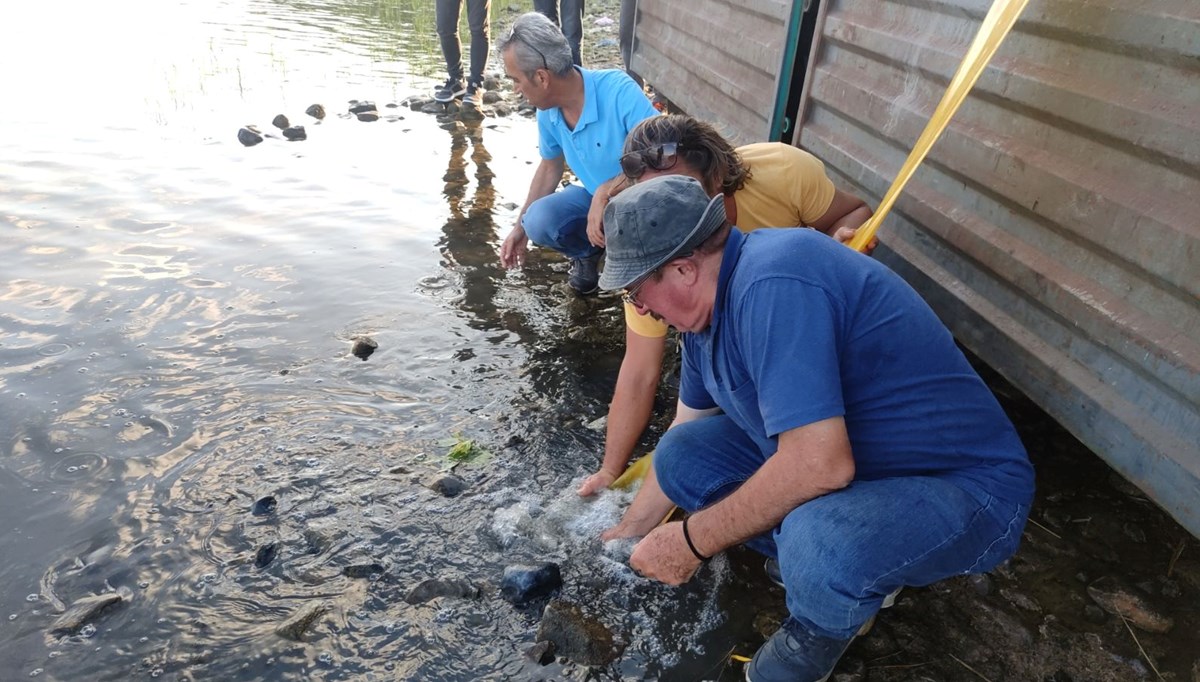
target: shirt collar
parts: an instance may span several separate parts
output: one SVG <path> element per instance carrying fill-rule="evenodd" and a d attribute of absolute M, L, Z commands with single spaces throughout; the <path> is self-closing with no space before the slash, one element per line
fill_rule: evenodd
<path fill-rule="evenodd" d="M 578 132 L 588 124 L 597 120 L 597 108 L 594 79 L 594 72 L 576 65 L 572 67 L 582 76 L 584 91 L 584 104 L 578 121 L 570 131 L 572 133 Z M 548 112 L 553 118 L 555 123 L 565 127 L 565 120 L 563 116 L 561 107 L 555 107 Z"/>

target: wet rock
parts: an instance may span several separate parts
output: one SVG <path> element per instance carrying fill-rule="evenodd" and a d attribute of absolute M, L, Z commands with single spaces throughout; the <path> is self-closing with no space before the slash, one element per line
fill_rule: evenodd
<path fill-rule="evenodd" d="M 501 89 L 502 81 L 495 76 L 489 75 L 490 76 L 485 76 L 482 84 L 486 91 L 495 91 Z"/>
<path fill-rule="evenodd" d="M 329 609 L 328 605 L 324 602 L 309 602 L 298 609 L 282 623 L 275 628 L 275 633 L 281 637 L 295 641 L 302 641 L 304 636 L 312 627 Z"/>
<path fill-rule="evenodd" d="M 456 579 L 428 579 L 414 587 L 405 598 L 406 602 L 413 605 L 424 603 L 439 597 L 462 598 L 472 599 L 478 596 L 479 592 L 478 588 L 468 581 Z"/>
<path fill-rule="evenodd" d="M 98 618 L 101 614 L 113 606 L 123 601 L 123 597 L 117 592 L 103 594 L 84 597 L 73 603 L 69 609 L 55 620 L 49 632 L 53 635 L 69 635 L 77 633 L 83 626 Z"/>
<path fill-rule="evenodd" d="M 546 608 L 536 634 L 537 640 L 552 642 L 556 653 L 560 656 L 581 665 L 594 666 L 603 666 L 615 659 L 618 652 L 614 649 L 612 633 L 601 623 L 595 619 L 586 615 L 578 605 L 564 600 L 553 600 Z"/>
<path fill-rule="evenodd" d="M 357 114 L 370 111 L 373 111 L 377 109 L 376 105 L 372 102 L 368 101 L 360 101 L 352 100 L 349 112 L 353 114 Z"/>
<path fill-rule="evenodd" d="M 559 567 L 556 563 L 547 562 L 533 565 L 513 565 L 505 568 L 501 583 L 501 594 L 506 600 L 519 605 L 550 594 L 561 587 L 562 581 Z"/>
<path fill-rule="evenodd" d="M 281 130 L 287 129 L 290 125 L 288 118 L 282 114 L 278 114 L 272 121 L 272 125 L 273 125 Z"/>
<path fill-rule="evenodd" d="M 1138 628 L 1148 632 L 1159 633 L 1169 632 L 1174 626 L 1174 620 L 1150 604 L 1143 598 L 1121 585 L 1114 578 L 1106 577 L 1098 580 L 1087 588 L 1088 594 L 1099 607 L 1111 614 L 1124 618 Z"/>
<path fill-rule="evenodd" d="M 418 110 L 424 113 L 434 114 L 443 113 L 446 109 L 444 104 L 431 100 L 427 100 L 429 101 L 423 102 Z M 415 105 L 413 108 L 418 109 Z"/>
<path fill-rule="evenodd" d="M 258 499 L 252 506 L 251 513 L 256 516 L 263 516 L 271 514 L 277 509 L 277 501 L 275 497 L 269 495 Z"/>
<path fill-rule="evenodd" d="M 499 93 L 494 91 L 488 90 L 483 94 L 482 98 L 483 104 L 494 104 L 503 100 L 503 96 Z"/>
<path fill-rule="evenodd" d="M 992 580 L 985 574 L 974 574 L 968 577 L 968 582 L 976 593 L 981 596 L 988 596 L 992 590 Z"/>
<path fill-rule="evenodd" d="M 446 497 L 455 497 L 462 493 L 466 486 L 465 482 L 453 475 L 449 474 L 440 474 L 426 484 L 428 488 Z"/>
<path fill-rule="evenodd" d="M 285 138 L 291 141 L 299 141 L 307 139 L 306 132 L 303 126 L 293 126 L 287 128 L 282 131 Z"/>
<path fill-rule="evenodd" d="M 376 111 L 373 110 L 369 111 L 359 112 L 355 114 L 359 121 L 368 122 L 372 122 L 376 121 L 380 118 L 380 114 Z"/>
<path fill-rule="evenodd" d="M 605 431 L 607 423 L 607 415 L 598 418 L 587 424 L 586 428 L 593 431 L 601 432 Z"/>
<path fill-rule="evenodd" d="M 256 145 L 262 142 L 263 138 L 261 134 L 249 127 L 240 128 L 237 134 L 237 138 L 243 145 L 248 147 Z"/>
<path fill-rule="evenodd" d="M 1014 590 L 1002 589 L 999 594 L 1016 607 L 1026 611 L 1037 613 L 1043 612 L 1041 606 L 1026 594 Z"/>
<path fill-rule="evenodd" d="M 364 578 L 368 579 L 374 577 L 383 573 L 385 569 L 381 564 L 375 563 L 357 564 L 343 567 L 342 574 L 347 577 L 359 579 Z"/>
<path fill-rule="evenodd" d="M 496 117 L 506 117 L 511 115 L 512 111 L 511 107 L 507 103 L 499 102 L 493 106 L 493 112 Z"/>
<path fill-rule="evenodd" d="M 554 644 L 549 641 L 539 641 L 524 651 L 526 657 L 542 666 L 548 665 L 554 662 Z"/>
<path fill-rule="evenodd" d="M 461 122 L 456 120 L 447 120 L 439 124 L 439 128 L 452 132 L 462 132 L 466 129 Z"/>
<path fill-rule="evenodd" d="M 317 119 L 323 119 L 326 114 L 325 110 L 321 104 L 311 104 L 305 111 L 306 114 Z"/>
<path fill-rule="evenodd" d="M 400 465 L 392 467 L 387 471 L 391 474 L 406 474 L 411 473 L 407 466 Z"/>
<path fill-rule="evenodd" d="M 417 111 L 424 111 L 425 107 L 435 102 L 431 98 L 423 97 L 413 97 L 402 102 L 402 106 L 406 106 L 412 110 Z M 434 112 L 426 112 L 430 114 Z"/>
<path fill-rule="evenodd" d="M 276 557 L 278 552 L 278 548 L 276 543 L 269 543 L 258 548 L 255 555 L 254 564 L 256 568 L 264 568 L 273 562 Z"/>
<path fill-rule="evenodd" d="M 368 359 L 378 348 L 378 343 L 371 338 L 366 336 L 361 336 L 353 338 L 352 354 L 364 361 Z"/>

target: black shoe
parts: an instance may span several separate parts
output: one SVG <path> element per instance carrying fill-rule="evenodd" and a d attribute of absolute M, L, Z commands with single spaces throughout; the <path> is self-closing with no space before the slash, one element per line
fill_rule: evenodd
<path fill-rule="evenodd" d="M 598 292 L 599 264 L 602 253 L 597 253 L 591 256 L 583 258 L 571 259 L 568 283 L 579 295 L 589 295 Z"/>
<path fill-rule="evenodd" d="M 449 102 L 462 95 L 467 91 L 460 79 L 452 78 L 448 78 L 446 82 L 441 86 L 433 91 L 433 99 L 438 102 Z"/>
<path fill-rule="evenodd" d="M 828 679 L 833 669 L 853 639 L 834 639 L 811 633 L 792 618 L 788 618 L 779 629 L 758 651 L 745 668 L 745 679 L 750 682 L 823 682 Z"/>
<path fill-rule="evenodd" d="M 466 106 L 471 106 L 477 108 L 483 104 L 482 99 L 484 91 L 482 85 L 475 83 L 468 83 L 462 103 Z"/>

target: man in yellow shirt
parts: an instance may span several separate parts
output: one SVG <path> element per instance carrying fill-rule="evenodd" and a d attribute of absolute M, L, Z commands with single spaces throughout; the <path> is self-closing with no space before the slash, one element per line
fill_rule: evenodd
<path fill-rule="evenodd" d="M 860 198 L 837 189 L 825 174 L 823 163 L 813 155 L 784 143 L 755 143 L 734 149 L 711 125 L 689 116 L 669 115 L 645 119 L 632 130 L 626 140 L 621 166 L 629 184 L 668 174 L 685 174 L 699 180 L 710 197 L 723 193 L 727 219 L 745 233 L 763 227 L 812 227 L 844 243 L 852 239 L 856 230 L 873 212 Z M 639 438 L 649 422 L 666 346 L 667 325 L 653 317 L 640 315 L 630 305 L 625 305 L 626 347 L 608 417 L 604 457 L 600 470 L 588 477 L 577 491 L 587 497 L 607 487 L 624 471 Z M 588 237 L 593 245 L 604 246 L 603 227 L 589 225 Z"/>

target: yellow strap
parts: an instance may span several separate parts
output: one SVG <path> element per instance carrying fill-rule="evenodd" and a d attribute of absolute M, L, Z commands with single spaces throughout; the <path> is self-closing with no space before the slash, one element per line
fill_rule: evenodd
<path fill-rule="evenodd" d="M 643 479 L 648 471 L 652 463 L 652 452 L 634 461 L 609 487 L 611 489 L 626 489 L 635 483 Z"/>
<path fill-rule="evenodd" d="M 900 193 L 919 165 L 923 160 L 967 95 L 1026 5 L 1029 0 L 995 0 L 983 22 L 976 36 L 925 129 L 920 136 L 894 181 L 885 194 L 878 208 L 870 219 L 860 227 L 848 246 L 861 252 L 872 239 Z"/>

